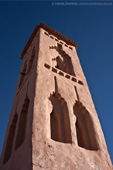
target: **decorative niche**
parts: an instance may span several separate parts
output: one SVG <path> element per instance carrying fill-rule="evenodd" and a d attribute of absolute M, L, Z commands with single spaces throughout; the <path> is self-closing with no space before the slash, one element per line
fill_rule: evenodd
<path fill-rule="evenodd" d="M 74 112 L 75 117 L 76 115 L 76 121 L 75 125 L 77 137 L 78 146 L 82 147 L 89 150 L 98 150 L 97 142 L 96 140 L 94 128 L 93 123 L 91 119 L 90 113 L 89 113 L 83 105 L 79 102 L 75 104 L 73 108 Z"/>
<path fill-rule="evenodd" d="M 20 115 L 18 129 L 16 138 L 15 149 L 17 149 L 21 146 L 24 141 L 26 133 L 26 128 L 27 120 L 28 110 L 30 101 L 28 97 L 26 96 L 25 100 L 24 101 L 24 105 L 23 103 L 22 109 Z"/>

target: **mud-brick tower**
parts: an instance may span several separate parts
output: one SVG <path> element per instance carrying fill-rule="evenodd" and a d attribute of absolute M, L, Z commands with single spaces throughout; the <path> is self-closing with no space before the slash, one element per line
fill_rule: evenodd
<path fill-rule="evenodd" d="M 111 170 L 112 166 L 106 146 L 104 137 L 92 99 L 89 91 L 88 86 L 79 61 L 76 50 L 77 48 L 77 44 L 49 27 L 41 23 L 40 25 L 36 27 L 22 53 L 21 59 L 23 60 L 22 66 L 17 87 L 14 101 L 4 143 L 0 164 L 0 170 Z"/>

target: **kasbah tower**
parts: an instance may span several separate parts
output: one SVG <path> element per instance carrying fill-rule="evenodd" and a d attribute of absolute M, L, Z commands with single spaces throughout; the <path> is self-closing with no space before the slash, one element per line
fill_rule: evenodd
<path fill-rule="evenodd" d="M 78 58 L 76 50 L 77 50 L 77 44 L 63 35 L 42 23 L 36 27 L 22 53 L 21 58 L 23 61 L 15 96 L 8 125 L 0 162 L 0 170 L 113 170 L 112 164 L 109 156 L 101 126 L 89 91 L 87 83 Z"/>

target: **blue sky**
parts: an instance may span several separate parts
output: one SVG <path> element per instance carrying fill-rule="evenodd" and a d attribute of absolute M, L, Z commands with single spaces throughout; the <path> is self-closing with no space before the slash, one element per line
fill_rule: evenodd
<path fill-rule="evenodd" d="M 113 5 L 52 5 L 53 1 L 39 2 L 41 1 L 27 2 L 23 1 L 19 2 L 4 2 L 0 1 L 0 67 L 0 76 L 1 80 L 0 87 L 0 140 L 0 154 L 2 149 L 3 143 L 11 109 L 15 93 L 17 83 L 22 62 L 20 58 L 21 53 L 30 36 L 36 25 L 42 22 L 79 44 L 77 52 L 84 72 L 88 83 L 89 87 L 97 112 L 104 134 L 108 149 L 112 161 L 113 163 L 113 147 L 112 143 L 113 139 L 113 111 L 112 107 L 113 103 Z"/>

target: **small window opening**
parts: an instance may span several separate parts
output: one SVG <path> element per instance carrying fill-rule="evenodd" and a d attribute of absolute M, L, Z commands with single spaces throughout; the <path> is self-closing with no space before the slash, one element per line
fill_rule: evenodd
<path fill-rule="evenodd" d="M 55 41 L 58 41 L 57 37 L 56 39 L 55 37 Z"/>
<path fill-rule="evenodd" d="M 50 35 L 46 32 L 43 33 L 48 36 Z"/>
<path fill-rule="evenodd" d="M 60 71 L 59 70 L 59 75 L 64 76 L 64 73 Z"/>
<path fill-rule="evenodd" d="M 74 49 L 72 47 L 68 47 L 72 50 Z"/>
<path fill-rule="evenodd" d="M 77 82 L 77 79 L 74 77 L 73 76 L 71 80 L 75 82 Z"/>
<path fill-rule="evenodd" d="M 70 79 L 70 75 L 66 75 L 64 76 L 68 79 Z"/>
<path fill-rule="evenodd" d="M 57 73 L 57 68 L 56 70 L 53 66 L 52 69 L 52 71 L 56 73 Z"/>
<path fill-rule="evenodd" d="M 48 69 L 50 69 L 50 66 L 49 65 L 45 63 L 44 66 Z"/>
<path fill-rule="evenodd" d="M 67 46 L 69 45 L 65 44 L 66 47 L 69 47 Z"/>
<path fill-rule="evenodd" d="M 52 36 L 49 37 L 52 39 L 54 39 L 54 37 Z"/>
<path fill-rule="evenodd" d="M 60 42 L 63 46 L 63 42 L 61 41 Z"/>
<path fill-rule="evenodd" d="M 81 85 L 83 85 L 83 82 L 79 80 L 78 79 L 78 83 Z"/>

